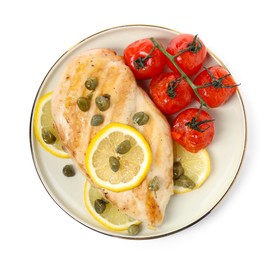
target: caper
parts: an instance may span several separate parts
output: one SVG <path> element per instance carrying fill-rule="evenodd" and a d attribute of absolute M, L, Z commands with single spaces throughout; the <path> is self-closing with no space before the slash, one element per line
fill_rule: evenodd
<path fill-rule="evenodd" d="M 90 123 L 92 126 L 97 126 L 103 123 L 104 119 L 102 115 L 98 114 L 97 114 L 93 116 Z"/>
<path fill-rule="evenodd" d="M 106 205 L 108 202 L 103 199 L 96 199 L 94 203 L 94 206 L 95 210 L 98 214 L 102 214 L 105 210 L 106 209 Z"/>
<path fill-rule="evenodd" d="M 51 131 L 46 129 L 42 129 L 42 137 L 44 142 L 48 144 L 54 144 L 56 140 L 56 138 L 54 134 L 53 135 Z"/>
<path fill-rule="evenodd" d="M 128 229 L 128 234 L 131 235 L 136 235 L 140 232 L 141 228 L 140 224 L 133 224 L 129 226 Z"/>
<path fill-rule="evenodd" d="M 180 162 L 179 161 L 175 161 L 177 162 L 174 162 L 173 167 L 173 180 L 176 180 L 180 178 L 180 176 L 184 174 L 184 170 Z"/>
<path fill-rule="evenodd" d="M 80 110 L 84 112 L 88 111 L 90 107 L 90 102 L 89 98 L 83 97 L 79 97 L 77 100 L 77 104 Z"/>
<path fill-rule="evenodd" d="M 71 177 L 75 175 L 75 171 L 73 165 L 65 165 L 63 169 L 63 174 L 67 177 Z"/>
<path fill-rule="evenodd" d="M 109 158 L 109 163 L 110 167 L 113 172 L 117 172 L 118 171 L 120 167 L 120 163 L 118 159 L 116 157 L 112 156 L 111 156 Z"/>
<path fill-rule="evenodd" d="M 157 176 L 153 176 L 155 177 L 150 181 L 148 188 L 150 191 L 155 191 L 159 190 L 160 186 L 159 178 Z"/>
<path fill-rule="evenodd" d="M 110 106 L 110 97 L 109 95 L 106 95 L 102 96 L 97 96 L 95 100 L 96 105 L 100 111 L 104 111 L 108 109 Z"/>
<path fill-rule="evenodd" d="M 98 81 L 96 77 L 92 77 L 88 78 L 85 82 L 85 87 L 89 90 L 95 90 L 96 86 L 97 88 L 98 82 Z"/>
<path fill-rule="evenodd" d="M 149 117 L 146 113 L 142 112 L 138 112 L 134 114 L 133 118 L 132 118 L 134 123 L 138 124 L 139 126 L 144 125 L 148 122 L 149 118 Z"/>
<path fill-rule="evenodd" d="M 175 180 L 174 183 L 175 185 L 180 186 L 186 188 L 193 189 L 195 187 L 195 183 L 187 176 L 186 175 L 182 175 L 178 178 L 180 179 Z"/>
<path fill-rule="evenodd" d="M 124 154 L 128 152 L 131 148 L 131 144 L 129 140 L 125 140 L 119 144 L 116 149 L 116 152 L 120 154 Z"/>

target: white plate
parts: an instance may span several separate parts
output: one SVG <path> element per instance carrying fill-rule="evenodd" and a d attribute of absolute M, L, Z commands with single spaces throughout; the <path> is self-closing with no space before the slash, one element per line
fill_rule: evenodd
<path fill-rule="evenodd" d="M 167 208 L 164 222 L 160 227 L 155 230 L 143 229 L 140 234 L 135 237 L 128 236 L 126 232 L 124 233 L 113 232 L 106 229 L 94 220 L 87 211 L 84 205 L 83 198 L 83 190 L 85 179 L 80 172 L 70 179 L 62 175 L 62 169 L 65 164 L 71 163 L 70 159 L 61 159 L 53 156 L 44 150 L 39 144 L 34 136 L 33 125 L 33 114 L 31 115 L 30 130 L 30 137 L 31 147 L 34 163 L 38 174 L 45 188 L 56 203 L 67 213 L 76 220 L 85 225 L 93 230 L 112 236 L 127 238 L 143 239 L 154 238 L 171 234 L 184 229 L 196 223 L 212 211 L 216 205 L 220 202 L 233 183 L 239 171 L 245 152 L 247 135 L 245 109 L 239 91 L 226 104 L 219 108 L 210 110 L 211 115 L 215 118 L 215 129 L 216 133 L 213 142 L 207 149 L 211 157 L 212 165 L 212 169 L 211 174 L 207 181 L 199 189 L 183 195 L 174 195 L 171 200 Z M 109 48 L 115 50 L 118 54 L 122 54 L 125 47 L 132 42 L 139 39 L 149 37 L 155 37 L 166 46 L 170 39 L 180 33 L 166 28 L 153 26 L 139 25 L 131 25 L 112 28 L 93 35 L 85 39 L 63 54 L 53 66 L 45 77 L 38 91 L 33 107 L 34 108 L 38 99 L 43 95 L 54 89 L 66 63 L 73 57 L 91 48 Z M 207 65 L 212 65 L 221 62 L 212 54 L 207 57 Z"/>

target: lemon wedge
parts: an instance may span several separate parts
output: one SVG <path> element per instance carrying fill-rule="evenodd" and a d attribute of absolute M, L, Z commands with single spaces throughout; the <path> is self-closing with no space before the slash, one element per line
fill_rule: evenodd
<path fill-rule="evenodd" d="M 51 98 L 53 92 L 49 92 L 40 98 L 37 103 L 34 112 L 34 132 L 37 139 L 43 148 L 47 151 L 55 156 L 62 158 L 69 158 L 69 154 L 62 149 L 62 145 L 57 133 L 53 126 L 53 121 L 51 113 Z"/>
<path fill-rule="evenodd" d="M 134 188 L 142 182 L 150 169 L 152 158 L 150 146 L 141 133 L 131 126 L 119 123 L 110 123 L 95 135 L 88 147 L 86 154 L 85 163 L 88 174 L 94 183 L 100 187 L 113 191 L 118 192 L 129 190 Z"/>
<path fill-rule="evenodd" d="M 96 220 L 100 223 L 105 227 L 111 230 L 116 231 L 121 231 L 126 230 L 132 225 L 139 225 L 141 222 L 133 219 L 129 217 L 125 214 L 121 212 L 118 208 L 111 204 L 112 203 L 105 202 L 105 207 L 100 214 L 96 211 L 96 201 L 101 200 L 105 201 L 103 199 L 103 198 L 99 190 L 90 184 L 87 180 L 84 187 L 84 202 L 86 207 L 88 211 L 94 218 Z"/>
<path fill-rule="evenodd" d="M 210 174 L 211 167 L 210 158 L 208 153 L 204 148 L 197 153 L 193 153 L 189 152 L 182 146 L 174 141 L 174 146 L 175 162 L 180 162 L 183 168 L 185 179 L 181 178 L 178 180 L 174 180 L 174 193 L 180 194 L 188 192 L 198 188 L 203 184 Z"/>

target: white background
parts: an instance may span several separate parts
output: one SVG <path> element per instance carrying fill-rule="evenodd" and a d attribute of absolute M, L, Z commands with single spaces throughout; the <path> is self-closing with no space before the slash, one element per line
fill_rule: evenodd
<path fill-rule="evenodd" d="M 0 128 L 1 146 L 0 212 L 0 259 L 94 259 L 97 252 L 105 259 L 137 259 L 141 257 L 147 259 L 163 258 L 174 259 L 251 259 L 273 259 L 273 239 L 274 225 L 273 201 L 274 197 L 273 134 L 273 76 L 274 44 L 273 29 L 274 19 L 272 1 L 176 1 L 170 0 L 165 2 L 144 0 L 132 1 L 51 1 L 10 1 L 0 3 L 0 26 L 1 30 L 0 51 L 0 78 L 1 98 L 0 102 L 1 124 Z M 229 68 L 237 82 L 241 82 L 240 92 L 243 98 L 247 114 L 248 130 L 248 142 L 244 162 L 235 183 L 221 204 L 207 217 L 195 225 L 181 232 L 159 239 L 137 241 L 114 238 L 97 233 L 78 223 L 61 210 L 49 196 L 39 179 L 32 161 L 29 142 L 29 123 L 32 106 L 36 93 L 45 75 L 56 60 L 70 47 L 92 34 L 108 28 L 126 24 L 151 24 L 199 35 L 204 42 Z"/>

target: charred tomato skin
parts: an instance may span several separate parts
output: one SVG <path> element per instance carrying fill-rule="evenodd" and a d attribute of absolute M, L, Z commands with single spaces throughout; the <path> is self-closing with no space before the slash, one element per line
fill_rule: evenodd
<path fill-rule="evenodd" d="M 144 38 L 146 39 L 141 39 L 134 42 L 130 44 L 125 48 L 124 53 L 125 62 L 130 68 L 135 75 L 136 79 L 143 80 L 148 79 L 160 74 L 163 70 L 166 64 L 166 59 L 164 54 L 156 47 L 153 51 L 154 46 L 152 42 L 149 38 Z"/>
<path fill-rule="evenodd" d="M 167 92 L 169 83 L 175 82 L 181 77 L 173 72 L 165 72 L 153 78 L 150 83 L 149 89 L 149 93 L 151 98 L 156 105 L 161 111 L 163 114 L 170 115 L 178 112 L 184 108 L 188 105 L 194 100 L 195 96 L 194 92 L 189 84 L 187 83 L 185 79 L 181 79 L 181 80 L 178 84 L 174 90 L 174 97 L 170 97 Z"/>
<path fill-rule="evenodd" d="M 214 125 L 214 121 L 208 122 L 200 125 L 199 127 L 201 131 L 195 130 L 186 124 L 198 116 L 197 122 L 208 120 L 213 120 L 210 114 L 203 110 L 199 110 L 198 108 L 190 108 L 183 111 L 177 115 L 171 129 L 171 134 L 174 140 L 175 141 L 183 146 L 187 150 L 192 153 L 196 153 L 202 149 L 206 148 L 212 141 L 215 133 Z"/>
<path fill-rule="evenodd" d="M 197 73 L 201 68 L 206 58 L 207 52 L 207 50 L 203 42 L 198 38 L 197 37 L 197 41 L 196 45 L 200 44 L 201 48 L 196 52 L 194 52 L 190 50 L 186 51 L 185 51 L 185 50 L 189 48 L 189 45 L 194 42 L 193 41 L 195 36 L 191 34 L 180 34 L 172 39 L 169 43 L 167 47 L 166 51 L 172 55 L 176 55 L 182 51 L 184 51 L 181 55 L 175 58 L 175 60 L 177 64 L 187 76 L 191 76 Z M 169 68 L 173 71 L 178 73 L 178 71 L 172 63 L 168 60 L 167 59 L 167 64 Z"/>
<path fill-rule="evenodd" d="M 222 81 L 222 85 L 225 86 L 236 86 L 232 88 L 230 88 L 220 87 L 220 88 L 212 86 L 203 87 L 198 89 L 198 92 L 209 107 L 213 108 L 218 107 L 224 104 L 234 95 L 237 90 L 237 85 L 234 79 L 231 75 L 226 77 L 224 76 L 229 75 L 229 71 L 221 66 L 212 66 L 206 70 L 206 69 L 201 72 L 197 76 L 194 80 L 194 84 L 197 86 L 203 86 L 212 82 L 213 81 L 211 75 L 217 80 L 223 77 L 225 77 Z"/>

